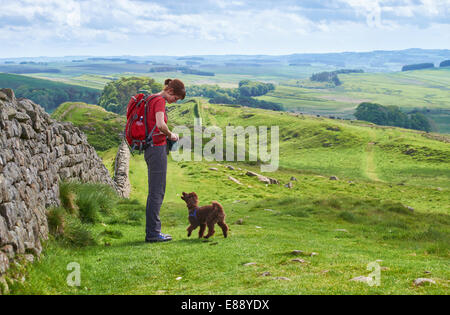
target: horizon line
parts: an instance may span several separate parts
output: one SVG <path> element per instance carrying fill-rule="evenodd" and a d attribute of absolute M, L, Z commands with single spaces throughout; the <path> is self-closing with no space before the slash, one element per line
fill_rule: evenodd
<path fill-rule="evenodd" d="M 51 56 L 47 55 L 35 56 L 5 57 L 0 57 L 0 60 L 9 59 L 39 58 L 58 58 L 81 57 L 137 57 L 141 58 L 152 57 L 196 57 L 209 56 L 213 57 L 218 56 L 249 56 L 280 57 L 296 55 L 310 55 L 333 54 L 358 53 L 390 52 L 399 52 L 411 50 L 432 51 L 450 51 L 450 48 L 423 48 L 411 47 L 413 48 L 399 49 L 388 49 L 366 50 L 361 50 L 359 51 L 355 50 L 351 51 L 347 50 L 341 51 L 315 52 L 296 52 L 285 54 L 246 54 L 242 53 L 238 54 L 201 54 L 161 55 L 162 54 L 154 55 L 132 55 L 128 54 L 116 55 L 65 55 Z"/>

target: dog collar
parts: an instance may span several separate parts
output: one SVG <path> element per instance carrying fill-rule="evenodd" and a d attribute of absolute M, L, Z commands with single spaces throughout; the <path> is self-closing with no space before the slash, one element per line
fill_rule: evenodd
<path fill-rule="evenodd" d="M 198 208 L 195 208 L 194 211 L 189 213 L 189 217 L 192 217 L 196 219 L 197 221 L 197 212 Z"/>

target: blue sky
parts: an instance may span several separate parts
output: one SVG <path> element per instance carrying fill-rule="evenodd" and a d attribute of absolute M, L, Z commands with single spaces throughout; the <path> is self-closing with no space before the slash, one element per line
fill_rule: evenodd
<path fill-rule="evenodd" d="M 171 0 L 160 1 L 151 0 L 0 0 L 0 58 L 44 56 L 87 55 L 191 55 L 214 54 L 266 54 L 277 55 L 295 53 L 388 50 L 412 48 L 450 48 L 450 0 L 296 0 L 193 0 L 189 1 Z"/>

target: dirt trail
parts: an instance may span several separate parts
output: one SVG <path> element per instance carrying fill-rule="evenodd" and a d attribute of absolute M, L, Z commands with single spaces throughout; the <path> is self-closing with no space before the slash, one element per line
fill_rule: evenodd
<path fill-rule="evenodd" d="M 366 167 L 365 171 L 367 176 L 370 180 L 377 181 L 381 181 L 378 177 L 376 171 L 375 157 L 373 156 L 375 155 L 374 151 L 374 147 L 376 144 L 373 139 L 372 141 L 367 144 L 366 151 Z M 373 138 L 374 140 L 375 138 L 375 134 Z"/>

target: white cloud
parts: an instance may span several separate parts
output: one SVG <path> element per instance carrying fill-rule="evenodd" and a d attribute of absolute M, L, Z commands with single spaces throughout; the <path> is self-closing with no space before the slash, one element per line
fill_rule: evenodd
<path fill-rule="evenodd" d="M 110 46 L 122 46 L 124 42 L 140 39 L 176 48 L 176 40 L 181 40 L 187 45 L 203 47 L 210 45 L 233 45 L 243 47 L 249 43 L 275 45 L 271 43 L 276 41 L 280 49 L 292 46 L 293 42 L 302 38 L 328 38 L 329 34 L 339 37 L 338 27 L 346 34 L 356 33 L 361 29 L 377 29 L 388 37 L 394 36 L 392 30 L 409 28 L 414 29 L 418 24 L 420 28 L 435 27 L 443 23 L 450 23 L 450 0 L 330 0 L 325 3 L 329 6 L 309 3 L 305 4 L 292 0 L 278 0 L 276 7 L 273 1 L 203 0 L 185 10 L 174 10 L 179 7 L 177 2 L 156 2 L 129 0 L 23 0 L 16 1 L 0 0 L 0 40 L 8 40 L 11 46 L 15 45 L 19 48 L 21 42 L 32 43 L 37 46 L 42 43 L 49 46 L 67 44 L 67 46 L 93 48 L 97 45 L 110 43 Z M 331 12 L 330 17 L 321 12 Z M 16 44 L 9 40 L 14 39 Z"/>

